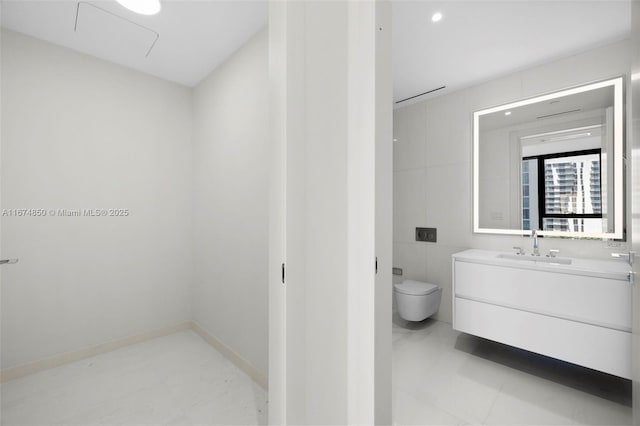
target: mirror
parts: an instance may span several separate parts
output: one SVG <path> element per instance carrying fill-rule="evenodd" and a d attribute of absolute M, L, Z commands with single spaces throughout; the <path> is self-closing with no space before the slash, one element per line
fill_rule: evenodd
<path fill-rule="evenodd" d="M 483 233 L 526 235 L 534 229 L 541 235 L 587 238 L 624 239 L 623 158 L 623 78 L 619 77 L 474 112 L 473 121 L 473 156 L 474 232 Z"/>

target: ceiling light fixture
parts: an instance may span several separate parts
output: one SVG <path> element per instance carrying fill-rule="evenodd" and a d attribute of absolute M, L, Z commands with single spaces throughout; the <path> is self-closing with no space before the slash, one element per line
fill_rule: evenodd
<path fill-rule="evenodd" d="M 136 13 L 144 15 L 154 15 L 161 11 L 161 7 L 160 0 L 116 0 L 119 4 L 128 9 Z"/>
<path fill-rule="evenodd" d="M 505 116 L 507 116 L 511 115 L 511 111 L 507 111 L 503 114 L 505 114 Z"/>
<path fill-rule="evenodd" d="M 443 14 L 439 12 L 437 12 L 433 14 L 431 19 L 433 22 L 437 22 L 441 20 L 443 18 Z"/>

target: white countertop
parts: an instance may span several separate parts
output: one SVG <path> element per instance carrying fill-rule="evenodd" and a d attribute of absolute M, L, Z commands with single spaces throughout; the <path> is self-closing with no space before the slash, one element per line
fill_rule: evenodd
<path fill-rule="evenodd" d="M 514 253 L 511 251 L 500 251 L 476 249 L 469 249 L 467 250 L 453 254 L 452 258 L 457 261 L 486 264 L 515 268 L 545 271 L 577 275 L 582 275 L 628 281 L 628 275 L 631 270 L 631 266 L 623 259 L 609 260 L 572 258 L 563 257 L 563 259 L 571 259 L 571 264 L 567 265 L 538 261 L 524 260 L 533 257 L 529 254 L 524 255 L 522 260 L 498 257 L 507 253 Z"/>

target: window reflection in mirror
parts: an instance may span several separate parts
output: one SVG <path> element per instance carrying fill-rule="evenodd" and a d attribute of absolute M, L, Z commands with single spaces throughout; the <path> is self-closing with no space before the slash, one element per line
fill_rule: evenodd
<path fill-rule="evenodd" d="M 601 198 L 601 148 L 571 152 L 556 152 L 543 155 L 525 156 L 522 161 L 522 230 L 538 229 L 549 231 L 590 232 L 595 233 L 606 230 L 606 217 L 603 218 Z"/>

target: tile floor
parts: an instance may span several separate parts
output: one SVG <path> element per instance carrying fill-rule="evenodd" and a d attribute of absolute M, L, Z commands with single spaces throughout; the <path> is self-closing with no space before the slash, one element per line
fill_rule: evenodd
<path fill-rule="evenodd" d="M 471 424 L 511 425 L 626 425 L 631 423 L 631 389 L 628 381 L 457 332 L 447 323 L 430 320 L 412 324 L 396 319 L 393 326 L 394 424 L 454 425 Z M 186 331 L 135 345 L 3 384 L 0 388 L 2 425 L 154 425 L 267 424 L 267 394 L 241 371 L 193 332 Z"/>
<path fill-rule="evenodd" d="M 420 323 L 411 324 L 395 318 L 393 328 L 393 384 L 394 424 L 461 425 L 466 424 L 511 425 L 630 425 L 632 420 L 631 399 L 631 385 L 629 381 L 458 332 L 449 324 L 428 319 Z"/>
<path fill-rule="evenodd" d="M 246 375 L 193 332 L 185 331 L 128 347 L 5 383 L 0 386 L 1 407 L 0 424 L 5 425 L 162 425 L 267 424 L 267 394 Z"/>

